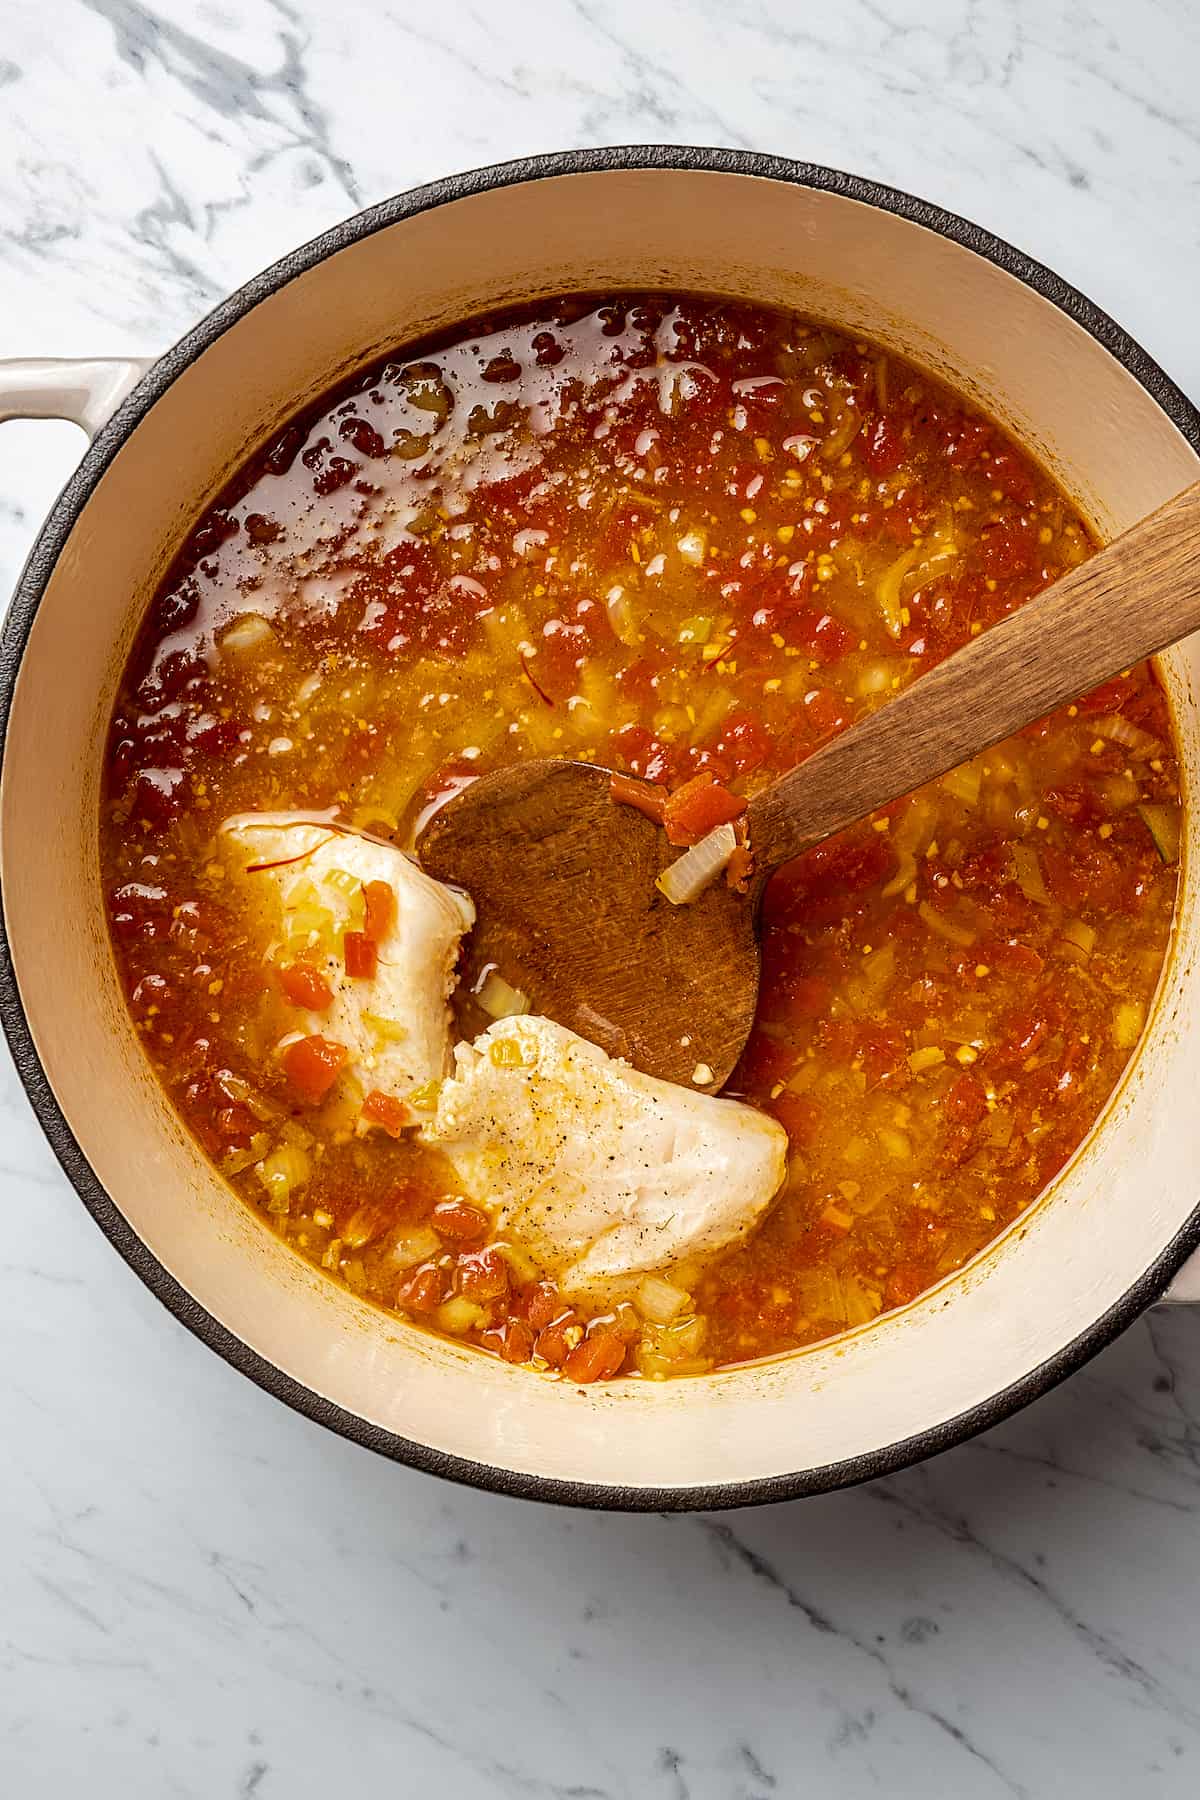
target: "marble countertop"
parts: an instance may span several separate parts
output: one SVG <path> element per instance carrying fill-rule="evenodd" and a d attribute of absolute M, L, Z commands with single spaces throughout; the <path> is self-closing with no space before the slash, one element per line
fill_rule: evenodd
<path fill-rule="evenodd" d="M 287 1412 L 186 1335 L 112 1253 L 57 1170 L 5 1057 L 0 1072 L 0 1787 L 7 1796 L 296 1800 L 354 1791 L 557 1800 L 774 1800 L 781 1796 L 1193 1796 L 1200 1785 L 1200 1309 L 1155 1312 L 1071 1382 L 999 1430 L 906 1475 L 842 1495 L 744 1514 L 656 1519 L 572 1514 L 455 1489 L 380 1461 Z M 55 0 L 35 7 L 0 5 L 0 354 L 155 353 L 251 272 L 352 210 L 443 172 L 539 149 L 643 141 L 742 144 L 862 171 L 961 210 L 1050 263 L 1117 315 L 1192 393 L 1200 392 L 1195 292 L 1200 262 L 1200 16 L 1187 0 L 993 0 L 843 0 L 820 8 L 799 0 L 517 0 L 432 6 L 401 0 Z M 0 432 L 0 589 L 6 590 L 81 442 L 71 426 L 14 424 Z"/>

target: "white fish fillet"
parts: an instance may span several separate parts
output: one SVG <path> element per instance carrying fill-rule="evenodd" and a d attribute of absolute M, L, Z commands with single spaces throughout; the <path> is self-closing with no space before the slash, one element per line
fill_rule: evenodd
<path fill-rule="evenodd" d="M 466 895 L 426 876 L 409 857 L 391 845 L 306 817 L 275 814 L 244 814 L 228 820 L 222 828 L 248 883 L 259 884 L 269 932 L 278 940 L 289 937 L 288 916 L 300 907 L 320 905 L 338 925 L 348 923 L 355 896 L 330 878 L 340 872 L 364 884 L 378 879 L 391 885 L 396 902 L 394 922 L 378 946 L 378 966 L 374 978 L 349 978 L 338 953 L 317 947 L 305 957 L 323 974 L 335 998 L 325 1012 L 298 1015 L 302 1030 L 318 1032 L 350 1050 L 349 1068 L 365 1088 L 400 1098 L 446 1073 L 450 1059 L 450 1011 L 460 939 L 474 922 L 474 907 Z M 381 1033 L 377 1020 L 387 1020 L 391 1029 Z"/>
<path fill-rule="evenodd" d="M 490 1209 L 501 1233 L 520 1243 L 567 1294 L 604 1293 L 686 1258 L 707 1256 L 742 1239 L 756 1224 L 784 1179 L 788 1137 L 778 1123 L 746 1104 L 693 1092 L 634 1071 L 574 1033 L 542 1017 L 522 1016 L 501 1019 L 472 1044 L 455 1048 L 455 1076 L 443 1084 L 435 1117 L 422 1134 L 448 1155 L 470 1196 Z"/>

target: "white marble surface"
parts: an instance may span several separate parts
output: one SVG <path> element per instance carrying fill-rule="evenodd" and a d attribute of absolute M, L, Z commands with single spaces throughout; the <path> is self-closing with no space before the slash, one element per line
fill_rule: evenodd
<path fill-rule="evenodd" d="M 377 1460 L 283 1410 L 185 1335 L 108 1249 L 51 1160 L 6 1061 L 0 1074 L 0 1791 L 7 1796 L 293 1800 L 354 1792 L 653 1800 L 774 1800 L 778 1796 L 1193 1796 L 1200 1785 L 1200 1312 L 1157 1313 L 1062 1389 L 1007 1426 L 921 1470 L 858 1492 L 736 1516 L 668 1520 L 572 1515 L 452 1489 Z M 379 0 L 0 0 L 0 355 L 157 351 L 260 265 L 358 206 L 445 171 L 541 148 L 647 140 L 748 145 L 861 170 L 962 210 L 1051 263 L 1117 314 L 1192 392 L 1200 391 L 1195 292 L 1200 266 L 1200 19 L 1189 0 L 755 0 L 492 0 L 491 5 Z M 79 445 L 69 426 L 0 430 L 0 587 L 6 589 Z"/>

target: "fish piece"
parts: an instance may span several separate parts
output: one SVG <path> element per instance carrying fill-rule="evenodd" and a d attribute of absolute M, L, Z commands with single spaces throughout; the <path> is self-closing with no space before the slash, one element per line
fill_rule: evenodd
<path fill-rule="evenodd" d="M 491 1211 L 498 1233 L 520 1245 L 571 1297 L 612 1295 L 644 1275 L 687 1259 L 707 1257 L 743 1239 L 758 1222 L 785 1178 L 787 1135 L 773 1119 L 747 1104 L 692 1091 L 639 1073 L 564 1027 L 537 1015 L 501 1019 L 469 1045 L 456 1046 L 454 1075 L 442 1085 L 435 1115 L 422 1134 L 448 1156 L 470 1196 Z"/>
<path fill-rule="evenodd" d="M 316 1033 L 348 1050 L 347 1067 L 366 1092 L 374 1091 L 401 1100 L 445 1075 L 450 1064 L 451 1020 L 448 1002 L 454 987 L 460 941 L 475 919 L 469 896 L 424 874 L 410 857 L 390 844 L 338 826 L 314 815 L 242 814 L 225 821 L 221 838 L 246 885 L 252 907 L 262 908 L 273 964 L 303 963 L 320 974 L 333 1000 L 315 1011 L 297 1007 L 297 1028 L 288 1038 Z M 395 901 L 368 915 L 365 890 L 370 883 L 386 883 Z M 376 926 L 373 950 L 364 947 L 367 924 Z M 371 972 L 351 975 L 346 963 Z"/>

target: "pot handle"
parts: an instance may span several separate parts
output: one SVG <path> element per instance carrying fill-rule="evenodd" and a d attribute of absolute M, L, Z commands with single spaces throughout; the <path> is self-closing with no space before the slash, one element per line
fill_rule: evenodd
<path fill-rule="evenodd" d="M 1200 1304 L 1200 1251 L 1196 1251 L 1178 1272 L 1162 1297 L 1162 1304 Z"/>
<path fill-rule="evenodd" d="M 120 358 L 94 359 L 48 358 L 44 359 L 0 359 L 0 420 L 54 418 L 74 422 L 92 439 L 149 368 L 152 359 Z"/>

